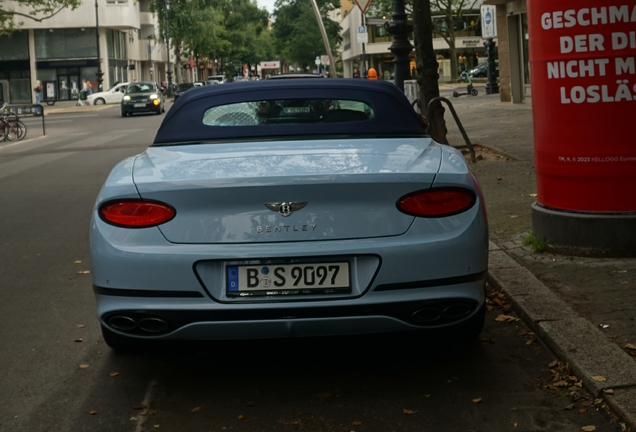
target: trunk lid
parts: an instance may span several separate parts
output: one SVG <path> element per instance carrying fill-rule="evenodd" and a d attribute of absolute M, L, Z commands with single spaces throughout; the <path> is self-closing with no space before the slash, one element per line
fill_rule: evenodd
<path fill-rule="evenodd" d="M 401 138 L 397 139 L 362 139 L 209 144 L 151 147 L 136 159 L 133 174 L 135 183 L 142 198 L 161 201 L 173 206 L 177 213 L 175 219 L 158 227 L 169 242 L 176 243 L 239 243 L 354 239 L 401 235 L 409 228 L 414 218 L 397 210 L 396 201 L 405 194 L 430 187 L 440 166 L 441 148 L 427 138 Z"/>

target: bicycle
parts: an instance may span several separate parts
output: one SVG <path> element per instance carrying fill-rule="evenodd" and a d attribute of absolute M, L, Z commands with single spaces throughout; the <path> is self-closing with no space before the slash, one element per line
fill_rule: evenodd
<path fill-rule="evenodd" d="M 9 112 L 0 114 L 0 141 L 18 141 L 23 139 L 26 135 L 27 129 L 23 122 L 19 121 L 17 114 Z"/>

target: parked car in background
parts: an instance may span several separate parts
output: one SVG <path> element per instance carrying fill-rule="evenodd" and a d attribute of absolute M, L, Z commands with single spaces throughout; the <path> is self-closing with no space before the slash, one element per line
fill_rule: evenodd
<path fill-rule="evenodd" d="M 111 104 L 120 103 L 123 97 L 126 87 L 130 83 L 126 82 L 117 84 L 107 91 L 99 92 L 91 94 L 87 97 L 86 102 L 89 105 L 96 105 Z"/>
<path fill-rule="evenodd" d="M 295 72 L 297 73 L 290 73 L 274 74 L 268 75 L 266 79 L 270 80 L 273 79 L 278 79 L 301 78 L 325 78 L 323 75 L 310 73 L 301 73 Z"/>
<path fill-rule="evenodd" d="M 111 172 L 99 194 L 93 210 L 90 234 L 91 270 L 99 320 L 106 343 L 116 350 L 136 347 L 141 341 L 254 339 L 382 333 L 404 331 L 419 337 L 432 332 L 453 339 L 475 338 L 482 330 L 485 314 L 485 287 L 488 264 L 488 232 L 484 200 L 476 179 L 460 151 L 433 141 L 403 93 L 391 83 L 353 79 L 284 79 L 202 87 L 185 92 L 166 115 L 152 143 L 143 153 L 123 160 Z"/>
<path fill-rule="evenodd" d="M 209 76 L 207 79 L 208 84 L 212 84 L 212 82 L 214 82 L 220 84 L 224 83 L 225 82 L 225 78 L 224 75 L 211 75 L 213 76 Z"/>
<path fill-rule="evenodd" d="M 176 102 L 180 96 L 181 96 L 188 90 L 195 87 L 195 83 L 180 83 L 182 84 L 178 84 L 177 88 L 174 93 L 174 101 Z"/>
<path fill-rule="evenodd" d="M 486 78 L 488 71 L 488 62 L 484 62 L 479 64 L 474 68 L 466 72 L 473 78 Z M 499 60 L 495 60 L 495 68 L 494 75 L 497 79 L 499 75 Z"/>
<path fill-rule="evenodd" d="M 137 113 L 143 113 L 152 112 L 159 114 L 165 111 L 165 90 L 158 87 L 157 83 L 151 82 L 134 82 L 127 85 L 121 103 L 121 116 L 124 117 Z"/>

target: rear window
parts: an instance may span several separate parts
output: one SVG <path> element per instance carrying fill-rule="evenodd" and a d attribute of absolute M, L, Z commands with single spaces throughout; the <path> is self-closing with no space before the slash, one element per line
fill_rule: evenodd
<path fill-rule="evenodd" d="M 366 121 L 372 118 L 374 114 L 371 107 L 363 102 L 348 100 L 320 99 L 284 99 L 282 100 L 266 100 L 223 105 L 210 108 L 205 111 L 202 121 L 204 125 L 215 127 L 287 124 L 327 123 Z"/>

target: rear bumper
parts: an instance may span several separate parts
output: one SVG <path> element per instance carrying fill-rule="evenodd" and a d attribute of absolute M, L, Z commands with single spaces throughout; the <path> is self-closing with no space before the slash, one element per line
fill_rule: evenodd
<path fill-rule="evenodd" d="M 390 301 L 388 294 L 373 301 L 360 300 L 336 302 L 330 301 L 308 304 L 297 303 L 289 304 L 273 303 L 261 305 L 223 305 L 208 303 L 207 307 L 202 307 L 200 300 L 180 298 L 162 299 L 132 298 L 123 303 L 119 297 L 97 294 L 97 298 L 100 305 L 100 322 L 109 329 L 120 334 L 137 338 L 167 340 L 224 340 L 367 334 L 444 328 L 464 322 L 479 312 L 485 301 L 485 279 L 455 286 L 450 292 L 443 289 L 426 288 L 405 293 L 408 301 Z M 95 287 L 96 293 L 109 292 L 101 288 Z M 164 325 L 158 329 L 157 323 Z M 123 322 L 125 327 L 118 325 Z"/>

